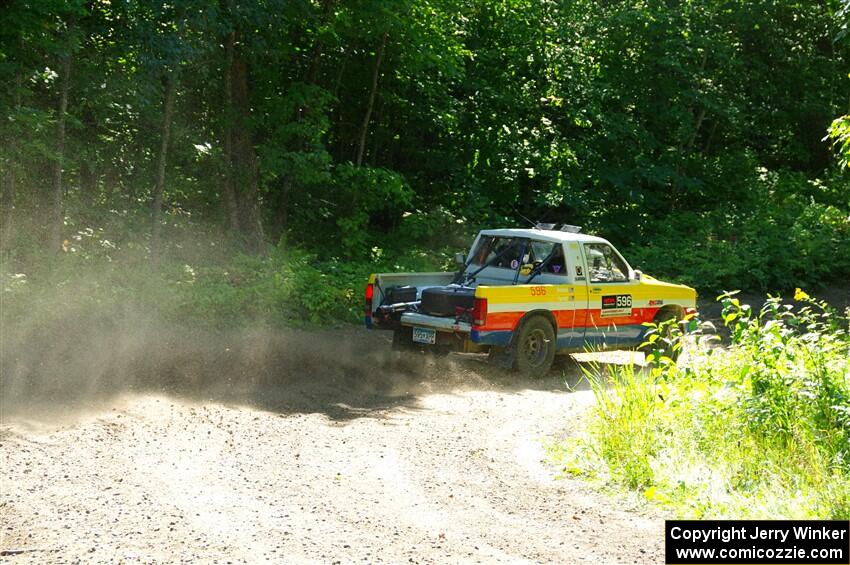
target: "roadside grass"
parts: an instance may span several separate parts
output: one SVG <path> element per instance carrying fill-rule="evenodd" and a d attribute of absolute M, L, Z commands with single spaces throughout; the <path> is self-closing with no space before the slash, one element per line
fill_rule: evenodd
<path fill-rule="evenodd" d="M 583 436 L 549 447 L 550 456 L 565 473 L 590 478 L 607 487 L 629 491 L 680 517 L 779 518 L 817 518 L 850 519 L 850 339 L 847 332 L 848 312 L 843 317 L 798 289 L 795 308 L 771 297 L 757 313 L 730 293 L 722 296 L 724 322 L 731 330 L 732 342 L 728 348 L 709 347 L 709 335 L 697 336 L 695 350 L 677 365 L 662 354 L 671 347 L 680 347 L 685 338 L 674 330 L 668 340 L 660 327 L 650 334 L 655 364 L 646 370 L 630 365 L 609 367 L 604 373 L 598 366 L 586 371 L 596 400 Z"/>

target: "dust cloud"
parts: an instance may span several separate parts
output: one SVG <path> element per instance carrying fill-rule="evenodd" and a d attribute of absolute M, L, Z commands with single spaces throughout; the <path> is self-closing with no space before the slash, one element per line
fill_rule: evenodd
<path fill-rule="evenodd" d="M 131 307 L 96 307 L 67 291 L 57 290 L 47 307 L 33 308 L 32 313 L 19 320 L 3 319 L 0 328 L 0 423 L 19 420 L 58 421 L 98 410 L 125 394 L 165 394 L 196 402 L 214 401 L 247 404 L 278 411 L 339 411 L 352 404 L 373 404 L 415 394 L 426 366 L 416 360 L 393 355 L 386 333 L 355 328 L 315 331 L 284 330 L 263 328 L 204 330 L 182 326 Z"/>

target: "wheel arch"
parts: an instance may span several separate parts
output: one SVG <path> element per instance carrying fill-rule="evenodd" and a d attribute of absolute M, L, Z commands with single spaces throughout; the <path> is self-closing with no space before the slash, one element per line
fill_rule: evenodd
<path fill-rule="evenodd" d="M 525 323 L 526 323 L 531 319 L 537 317 L 541 317 L 547 320 L 552 326 L 556 341 L 557 343 L 557 338 L 558 328 L 557 321 L 554 315 L 550 310 L 542 309 L 535 309 L 524 314 L 513 329 L 509 348 L 513 348 L 515 344 L 516 338 Z"/>
<path fill-rule="evenodd" d="M 671 304 L 661 307 L 656 313 L 652 321 L 657 324 L 674 316 L 678 320 L 682 320 L 684 317 L 684 309 L 681 305 L 675 304 Z"/>

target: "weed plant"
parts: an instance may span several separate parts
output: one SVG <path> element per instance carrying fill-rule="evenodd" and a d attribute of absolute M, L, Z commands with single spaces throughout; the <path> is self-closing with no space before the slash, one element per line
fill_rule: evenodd
<path fill-rule="evenodd" d="M 704 328 L 687 337 L 675 326 L 651 326 L 646 343 L 649 365 L 644 369 L 631 365 L 586 370 L 596 400 L 585 437 L 550 449 L 567 473 L 596 477 L 613 486 L 629 489 L 683 517 L 788 518 L 850 518 L 850 342 L 847 331 L 848 313 L 843 316 L 798 289 L 793 306 L 771 297 L 758 312 L 740 302 L 733 292 L 722 295 L 723 321 L 731 333 L 731 345 L 722 348 Z M 688 342 L 691 350 L 677 365 L 665 353 Z"/>

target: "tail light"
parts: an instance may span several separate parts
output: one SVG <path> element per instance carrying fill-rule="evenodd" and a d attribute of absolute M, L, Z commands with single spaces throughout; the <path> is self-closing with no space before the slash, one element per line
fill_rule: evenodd
<path fill-rule="evenodd" d="M 486 324 L 487 314 L 487 298 L 475 298 L 473 308 L 473 325 L 482 326 Z"/>
<path fill-rule="evenodd" d="M 365 292 L 365 314 L 368 318 L 372 315 L 372 304 L 374 292 L 374 284 L 370 283 L 366 285 Z"/>

